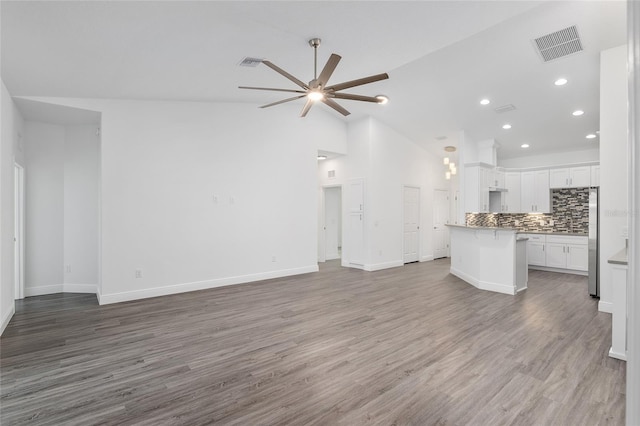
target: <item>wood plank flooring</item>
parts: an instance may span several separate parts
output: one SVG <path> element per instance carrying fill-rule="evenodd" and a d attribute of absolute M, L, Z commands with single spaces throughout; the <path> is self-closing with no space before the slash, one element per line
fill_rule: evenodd
<path fill-rule="evenodd" d="M 449 274 L 446 259 L 372 273 L 340 267 L 338 261 L 326 262 L 317 273 L 99 307 L 93 295 L 61 294 L 28 298 L 18 304 L 17 312 L 0 340 L 0 423 L 5 426 L 17 424 L 44 425 L 196 425 L 205 424 L 242 425 L 587 425 L 624 424 L 625 363 L 608 357 L 611 315 L 597 312 L 597 301 L 588 296 L 586 277 L 531 270 L 528 290 L 516 296 L 479 291 Z"/>

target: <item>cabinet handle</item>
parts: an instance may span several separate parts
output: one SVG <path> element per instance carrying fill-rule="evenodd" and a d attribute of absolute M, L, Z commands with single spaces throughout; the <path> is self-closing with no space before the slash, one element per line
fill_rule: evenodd
<path fill-rule="evenodd" d="M 545 245 L 542 245 L 542 251 L 545 251 Z"/>
<path fill-rule="evenodd" d="M 360 210 L 362 210 L 362 206 L 364 205 L 360 204 Z"/>
<path fill-rule="evenodd" d="M 567 253 L 570 253 L 570 248 L 571 247 L 567 246 Z"/>
<path fill-rule="evenodd" d="M 565 253 L 566 246 L 565 248 L 563 245 L 563 253 Z"/>

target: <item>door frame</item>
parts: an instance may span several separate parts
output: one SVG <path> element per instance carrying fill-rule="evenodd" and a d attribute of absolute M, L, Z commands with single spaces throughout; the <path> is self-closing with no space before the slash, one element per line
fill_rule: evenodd
<path fill-rule="evenodd" d="M 25 187 L 24 182 L 25 176 L 24 167 L 14 162 L 14 299 L 24 299 L 24 267 L 25 247 L 24 243 L 25 227 L 25 200 L 24 191 Z"/>
<path fill-rule="evenodd" d="M 402 264 L 405 265 L 404 258 L 405 251 L 404 242 L 404 228 L 405 224 L 404 221 L 405 207 L 404 192 L 405 188 L 410 188 L 418 190 L 418 246 L 417 250 L 418 256 L 418 262 L 422 261 L 421 253 L 422 247 L 421 241 L 422 237 L 422 211 L 421 207 L 422 199 L 422 194 L 421 187 L 418 185 L 403 184 L 401 187 L 402 200 L 401 205 L 401 241 L 402 241 L 401 248 L 400 259 L 402 260 Z"/>
<path fill-rule="evenodd" d="M 342 184 L 333 184 L 329 185 L 322 185 L 320 193 L 320 206 L 318 230 L 318 262 L 326 262 L 326 189 L 339 188 L 340 190 L 340 216 L 341 220 L 340 224 L 341 230 L 341 234 L 344 238 L 344 193 Z M 342 252 L 340 256 L 342 259 Z"/>
<path fill-rule="evenodd" d="M 447 188 L 434 188 L 433 193 L 434 196 L 433 201 L 433 207 L 435 211 L 436 205 L 436 196 L 435 198 L 436 191 L 441 191 L 446 192 L 448 199 L 446 205 L 447 205 L 448 213 L 445 219 L 445 232 L 447 242 L 446 245 L 446 257 L 450 257 L 450 237 L 448 228 L 446 228 L 446 225 L 450 223 L 451 217 L 451 190 Z M 433 221 L 432 226 L 435 230 L 435 213 L 432 218 Z M 433 258 L 436 259 L 435 250 L 435 244 L 433 250 Z M 435 242 L 435 235 L 434 240 Z"/>

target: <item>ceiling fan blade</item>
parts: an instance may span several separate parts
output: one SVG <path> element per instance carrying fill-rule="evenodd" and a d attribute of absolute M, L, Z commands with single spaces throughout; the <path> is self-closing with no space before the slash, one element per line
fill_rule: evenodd
<path fill-rule="evenodd" d="M 265 108 L 273 106 L 287 102 L 299 99 L 306 96 L 306 94 L 304 94 L 302 95 L 289 98 L 283 100 L 260 106 L 260 108 Z"/>
<path fill-rule="evenodd" d="M 375 97 L 365 96 L 352 94 L 342 93 L 330 93 L 332 94 L 328 94 L 328 96 L 333 97 L 339 99 L 353 100 L 371 102 L 376 103 L 380 103 L 379 99 Z"/>
<path fill-rule="evenodd" d="M 342 57 L 336 54 L 332 54 L 328 60 L 316 81 L 316 87 L 320 86 L 321 87 L 325 87 L 329 79 L 333 73 L 341 58 Z"/>
<path fill-rule="evenodd" d="M 309 86 L 305 83 L 288 73 L 275 65 L 269 61 L 266 60 L 261 62 L 264 64 L 285 77 L 295 83 L 299 86 L 305 89 L 309 89 Z"/>
<path fill-rule="evenodd" d="M 238 86 L 239 88 L 244 89 L 260 90 L 277 91 L 283 92 L 302 93 L 306 93 L 305 91 L 299 90 L 286 89 L 272 88 L 254 87 L 242 86 Z"/>
<path fill-rule="evenodd" d="M 342 115 L 347 116 L 351 113 L 345 109 L 337 103 L 331 99 L 326 97 L 321 99 L 321 101 L 330 107 L 341 113 Z"/>
<path fill-rule="evenodd" d="M 314 103 L 314 101 L 310 99 L 307 99 L 307 101 L 303 108 L 302 112 L 301 113 L 301 117 L 305 117 Z"/>
<path fill-rule="evenodd" d="M 385 73 L 381 74 L 375 75 L 363 78 L 342 83 L 324 88 L 329 91 L 337 91 L 353 87 L 371 83 L 389 78 L 388 74 Z"/>

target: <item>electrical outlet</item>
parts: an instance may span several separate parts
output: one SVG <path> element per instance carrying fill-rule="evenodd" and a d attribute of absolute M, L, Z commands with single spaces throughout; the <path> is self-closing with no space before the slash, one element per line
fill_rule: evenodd
<path fill-rule="evenodd" d="M 214 204 L 218 204 L 218 197 L 215 195 L 213 195 L 212 198 L 212 200 Z"/>
<path fill-rule="evenodd" d="M 143 273 L 142 269 L 136 269 L 135 272 L 135 278 L 137 278 L 138 279 L 143 277 Z"/>
<path fill-rule="evenodd" d="M 276 257 L 274 254 L 272 257 L 272 262 L 276 262 Z"/>

